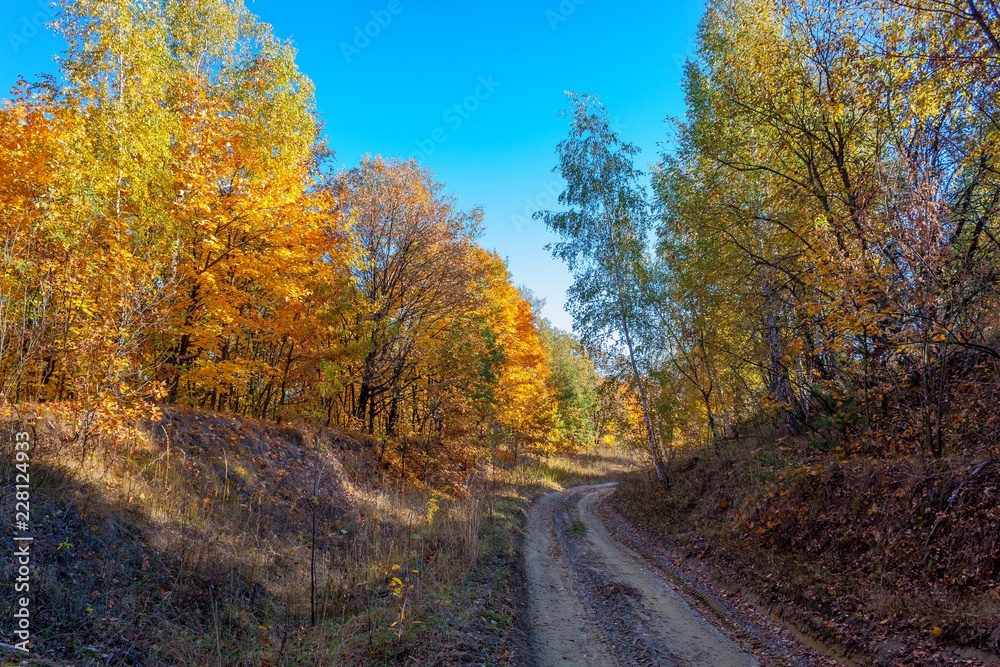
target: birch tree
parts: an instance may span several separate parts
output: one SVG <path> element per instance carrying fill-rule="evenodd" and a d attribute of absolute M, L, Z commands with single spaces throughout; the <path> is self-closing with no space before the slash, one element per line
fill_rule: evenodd
<path fill-rule="evenodd" d="M 535 215 L 563 239 L 549 246 L 554 256 L 566 263 L 575 280 L 568 292 L 568 305 L 577 328 L 586 344 L 593 348 L 619 348 L 627 358 L 639 397 L 648 447 L 658 479 L 663 486 L 669 486 L 653 424 L 645 376 L 640 368 L 636 331 L 642 318 L 643 303 L 641 287 L 647 262 L 647 238 L 652 224 L 641 175 L 632 162 L 639 151 L 637 147 L 621 140 L 613 128 L 607 110 L 596 97 L 566 93 L 571 104 L 569 136 L 557 146 L 559 165 L 553 170 L 565 179 L 567 186 L 558 199 L 565 211 L 541 211 Z"/>

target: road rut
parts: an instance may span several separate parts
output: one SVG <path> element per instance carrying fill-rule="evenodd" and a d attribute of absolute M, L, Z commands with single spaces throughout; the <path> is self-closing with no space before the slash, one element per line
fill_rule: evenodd
<path fill-rule="evenodd" d="M 529 512 L 525 551 L 529 596 L 529 612 L 535 656 L 540 667 L 586 665 L 590 667 L 648 665 L 700 667 L 759 667 L 759 663 L 713 626 L 643 562 L 615 541 L 594 509 L 599 500 L 614 490 L 614 483 L 579 487 L 543 497 Z"/>

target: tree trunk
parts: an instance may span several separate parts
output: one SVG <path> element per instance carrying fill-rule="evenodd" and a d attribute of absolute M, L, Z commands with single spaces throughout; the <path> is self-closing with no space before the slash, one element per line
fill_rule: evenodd
<path fill-rule="evenodd" d="M 782 361 L 784 354 L 784 346 L 781 335 L 780 326 L 774 305 L 776 289 L 765 275 L 762 279 L 762 288 L 765 304 L 764 326 L 767 338 L 769 371 L 768 386 L 776 401 L 783 406 L 783 419 L 786 429 L 792 434 L 798 433 L 800 426 L 795 410 L 796 401 L 792 389 L 787 370 Z"/>
<path fill-rule="evenodd" d="M 625 308 L 625 290 L 620 257 L 615 244 L 615 234 L 610 212 L 606 210 L 605 217 L 608 233 L 608 247 L 614 249 L 612 259 L 615 287 L 618 293 L 620 325 L 627 347 L 629 362 L 636 380 L 642 411 L 648 446 L 658 480 L 662 487 L 669 488 L 670 482 L 662 462 L 651 419 L 648 399 L 644 383 L 635 358 L 634 349 L 629 324 L 629 318 Z"/>
<path fill-rule="evenodd" d="M 648 445 L 657 477 L 661 487 L 670 488 L 670 481 L 664 469 L 652 424 L 648 399 L 643 380 L 638 368 L 635 358 L 633 346 L 627 320 L 623 319 L 622 327 L 628 351 L 629 359 L 636 381 L 641 404 Z"/>

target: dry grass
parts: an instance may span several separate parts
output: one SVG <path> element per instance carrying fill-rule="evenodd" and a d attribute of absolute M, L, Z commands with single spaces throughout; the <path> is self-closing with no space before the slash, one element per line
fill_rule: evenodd
<path fill-rule="evenodd" d="M 578 484 L 597 483 L 610 480 L 615 480 L 642 467 L 646 458 L 639 452 L 602 447 L 590 453 L 547 457 L 538 462 L 530 464 L 525 470 L 524 475 L 540 475 L 562 488 Z"/>
<path fill-rule="evenodd" d="M 50 658 L 85 665 L 288 665 L 511 664 L 521 649 L 514 624 L 519 532 L 528 503 L 537 495 L 566 484 L 598 480 L 633 463 L 604 456 L 553 458 L 508 469 L 483 466 L 468 483 L 469 493 L 458 498 L 401 484 L 379 468 L 371 455 L 373 442 L 339 432 L 305 432 L 255 421 L 187 410 L 172 411 L 145 432 L 124 433 L 84 450 L 59 412 L 40 407 L 20 417 L 33 433 L 32 528 L 35 538 L 33 659 L 40 665 Z M 10 478 L 14 422 L 0 424 L 3 454 L 0 475 Z M 0 593 L 0 609 L 11 605 L 9 586 Z M 3 498 L 2 512 L 12 513 L 11 499 Z"/>

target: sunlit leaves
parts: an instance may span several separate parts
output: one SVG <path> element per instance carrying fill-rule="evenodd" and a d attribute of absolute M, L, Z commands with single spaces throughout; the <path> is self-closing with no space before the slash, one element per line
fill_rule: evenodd
<path fill-rule="evenodd" d="M 156 416 L 155 403 L 164 400 L 278 420 L 298 419 L 365 430 L 379 443 L 379 458 L 405 475 L 424 479 L 469 468 L 486 452 L 546 451 L 562 441 L 547 359 L 530 306 L 512 285 L 504 262 L 475 244 L 482 212 L 461 210 L 426 169 L 415 163 L 366 157 L 358 167 L 334 176 L 328 162 L 332 154 L 319 134 L 312 84 L 297 68 L 293 46 L 277 39 L 237 0 L 62 0 L 55 26 L 69 47 L 60 60 L 63 78 L 19 87 L 0 110 L 0 269 L 0 398 L 5 401 L 53 400 L 81 408 L 83 437 Z"/>
<path fill-rule="evenodd" d="M 701 408 L 670 412 L 713 422 L 713 410 L 737 421 L 752 413 L 762 390 L 793 433 L 824 432 L 817 439 L 848 439 L 846 428 L 875 428 L 890 417 L 887 397 L 918 381 L 926 449 L 939 454 L 944 446 L 949 363 L 962 354 L 995 355 L 997 329 L 986 321 L 997 309 L 997 273 L 995 237 L 997 184 L 994 174 L 997 61 L 990 55 L 989 28 L 972 15 L 976 2 L 942 11 L 949 3 L 801 2 L 794 0 L 724 0 L 710 4 L 701 28 L 699 57 L 687 71 L 688 117 L 679 125 L 677 151 L 665 158 L 656 181 L 665 216 L 661 227 L 662 311 L 682 334 L 666 335 L 663 382 L 670 382 L 670 367 L 705 397 Z M 736 370 L 723 381 L 719 369 Z"/>

